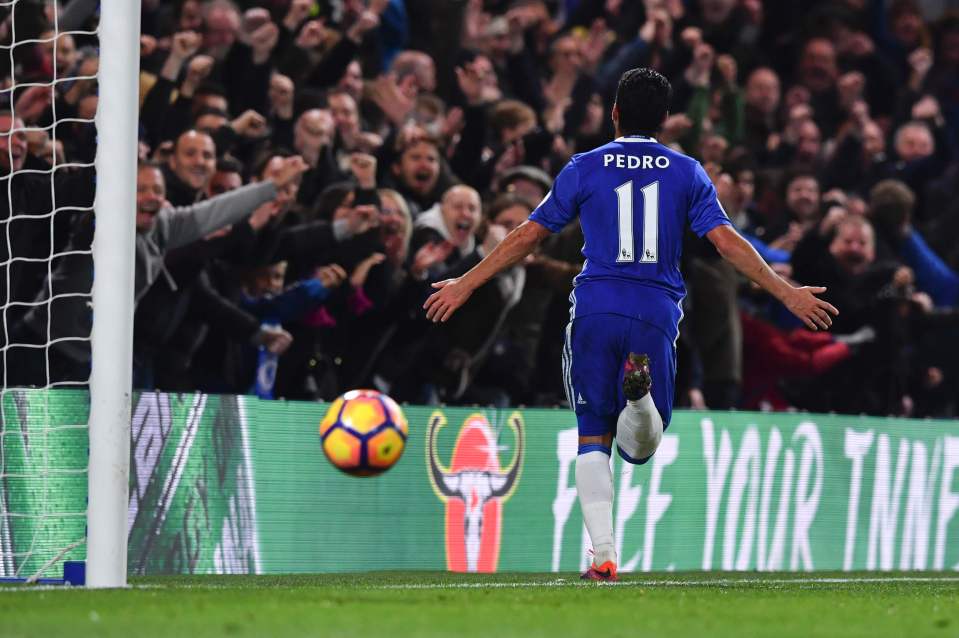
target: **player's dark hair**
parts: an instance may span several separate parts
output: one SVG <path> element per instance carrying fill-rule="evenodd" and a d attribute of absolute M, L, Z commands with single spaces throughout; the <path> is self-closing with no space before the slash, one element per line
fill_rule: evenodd
<path fill-rule="evenodd" d="M 616 101 L 619 111 L 619 122 L 620 132 L 624 135 L 640 135 L 651 136 L 658 132 L 667 116 L 672 94 L 672 88 L 666 77 L 651 68 L 644 67 L 628 70 L 622 76 L 617 87 Z"/>

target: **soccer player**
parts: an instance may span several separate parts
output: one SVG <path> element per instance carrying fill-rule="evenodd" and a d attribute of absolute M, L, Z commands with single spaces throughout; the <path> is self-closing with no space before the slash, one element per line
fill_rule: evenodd
<path fill-rule="evenodd" d="M 627 71 L 619 82 L 612 117 L 618 138 L 602 147 L 574 156 L 555 179 L 552 190 L 526 221 L 515 229 L 489 255 L 463 276 L 433 284 L 438 290 L 424 303 L 428 320 L 445 322 L 477 289 L 500 271 L 519 262 L 551 232 L 557 232 L 579 215 L 585 239 L 583 271 L 575 278 L 563 356 L 563 370 L 568 400 L 577 415 L 579 433 L 576 484 L 584 520 L 593 545 L 594 560 L 583 579 L 616 580 L 616 565 L 612 521 L 613 483 L 609 460 L 614 435 L 619 455 L 629 463 L 644 464 L 654 453 L 670 420 L 675 381 L 676 343 L 685 288 L 679 266 L 685 225 L 714 244 L 720 255 L 750 279 L 776 297 L 812 330 L 829 329 L 837 309 L 815 296 L 825 291 L 822 287 L 795 287 L 776 274 L 732 227 L 703 168 L 697 161 L 658 143 L 653 137 L 667 116 L 672 89 L 667 79 L 652 69 L 640 68 Z"/>

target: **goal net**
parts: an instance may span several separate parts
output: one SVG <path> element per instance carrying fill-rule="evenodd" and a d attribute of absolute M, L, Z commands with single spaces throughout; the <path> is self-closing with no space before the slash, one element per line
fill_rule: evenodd
<path fill-rule="evenodd" d="M 119 0 L 0 0 L 0 299 L 2 303 L 0 369 L 0 578 L 33 580 L 62 577 L 64 561 L 89 559 L 87 570 L 96 586 L 125 585 L 125 521 L 129 444 L 130 347 L 132 339 L 133 213 L 135 181 L 139 1 Z"/>

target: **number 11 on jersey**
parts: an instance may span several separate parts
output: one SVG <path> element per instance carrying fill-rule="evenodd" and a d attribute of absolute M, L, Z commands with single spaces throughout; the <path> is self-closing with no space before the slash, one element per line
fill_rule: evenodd
<path fill-rule="evenodd" d="M 641 192 L 643 196 L 643 235 L 641 263 L 657 263 L 659 185 L 657 181 L 642 188 Z M 618 204 L 619 248 L 616 262 L 635 262 L 634 249 L 633 226 L 633 184 L 631 180 L 616 188 Z"/>

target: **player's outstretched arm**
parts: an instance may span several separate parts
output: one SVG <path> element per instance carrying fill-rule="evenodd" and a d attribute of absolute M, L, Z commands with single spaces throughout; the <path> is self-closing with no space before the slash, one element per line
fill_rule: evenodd
<path fill-rule="evenodd" d="M 489 254 L 479 263 L 461 277 L 440 281 L 432 285 L 439 290 L 428 298 L 423 306 L 428 320 L 446 322 L 458 308 L 464 304 L 474 291 L 501 271 L 514 265 L 523 259 L 546 237 L 550 234 L 549 230 L 535 221 L 528 220 L 516 228 Z"/>
<path fill-rule="evenodd" d="M 827 330 L 832 324 L 832 317 L 839 314 L 838 310 L 832 305 L 816 296 L 826 291 L 826 287 L 794 286 L 773 271 L 746 240 L 742 238 L 732 226 L 720 225 L 709 231 L 706 235 L 723 258 L 734 266 L 740 272 L 779 300 L 812 330 Z"/>

